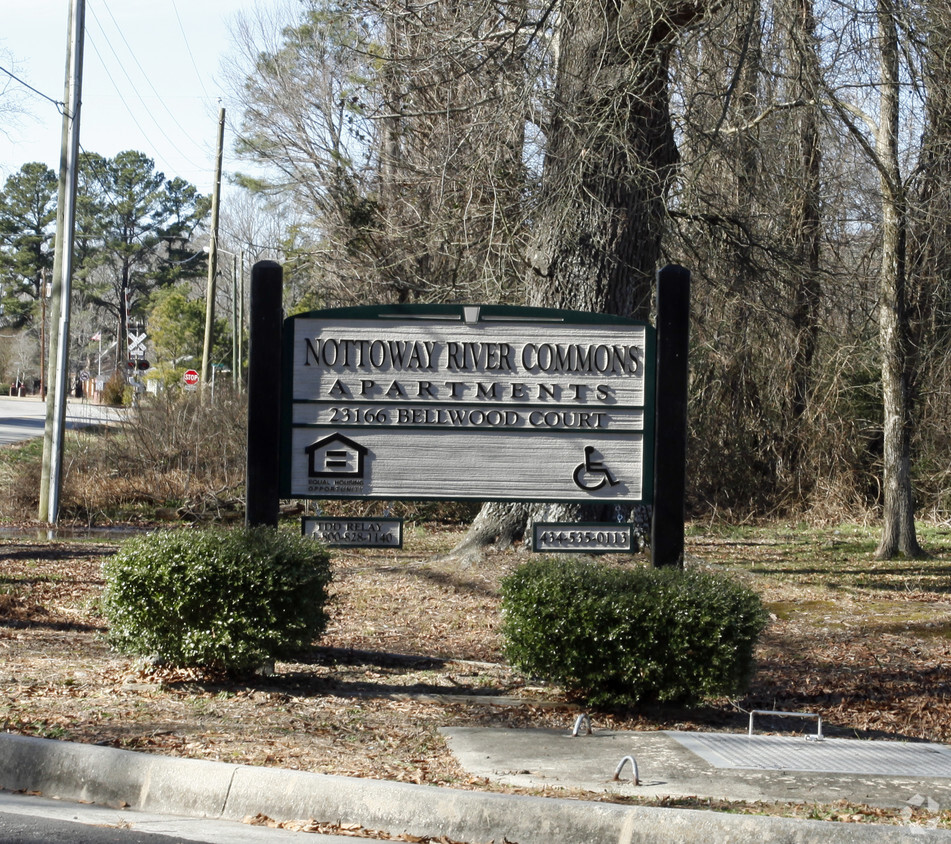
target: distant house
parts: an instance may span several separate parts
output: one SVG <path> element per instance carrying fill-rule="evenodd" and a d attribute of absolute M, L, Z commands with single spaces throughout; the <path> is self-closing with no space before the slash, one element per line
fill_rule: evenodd
<path fill-rule="evenodd" d="M 308 459 L 308 477 L 360 478 L 364 476 L 364 462 L 369 449 L 338 433 L 320 440 L 305 448 Z"/>

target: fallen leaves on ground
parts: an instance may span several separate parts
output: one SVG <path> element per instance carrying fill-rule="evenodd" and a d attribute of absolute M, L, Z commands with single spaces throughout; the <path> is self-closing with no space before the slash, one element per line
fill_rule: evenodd
<path fill-rule="evenodd" d="M 282 829 L 298 832 L 307 832 L 328 835 L 352 836 L 357 838 L 403 842 L 411 844 L 465 844 L 443 836 L 435 837 L 423 837 L 407 834 L 400 834 L 393 836 L 381 831 L 367 829 L 358 824 L 345 824 L 329 822 L 320 822 L 312 819 L 302 820 L 277 821 L 263 814 L 243 818 L 244 824 Z"/>
<path fill-rule="evenodd" d="M 501 578 L 525 558 L 520 552 L 490 554 L 483 564 L 467 567 L 436 559 L 459 539 L 458 529 L 433 529 L 406 542 L 406 549 L 334 552 L 333 617 L 321 645 L 297 662 L 277 663 L 276 675 L 234 678 L 153 666 L 110 652 L 96 603 L 103 586 L 100 564 L 117 548 L 116 544 L 0 540 L 0 719 L 8 731 L 194 758 L 474 789 L 511 790 L 468 775 L 451 756 L 438 728 L 451 725 L 571 728 L 579 704 L 560 689 L 528 682 L 505 664 L 499 632 L 498 589 Z M 758 650 L 759 666 L 749 693 L 742 700 L 717 700 L 693 710 L 649 706 L 626 712 L 591 712 L 596 727 L 617 730 L 743 730 L 751 708 L 821 713 L 826 734 L 951 743 L 951 549 L 928 561 L 885 566 L 819 541 L 730 541 L 697 532 L 688 539 L 693 564 L 730 571 L 756 588 L 774 615 Z M 877 817 L 868 807 L 841 806 L 822 809 L 827 817 L 854 822 Z M 915 808 L 911 821 L 930 816 Z"/>

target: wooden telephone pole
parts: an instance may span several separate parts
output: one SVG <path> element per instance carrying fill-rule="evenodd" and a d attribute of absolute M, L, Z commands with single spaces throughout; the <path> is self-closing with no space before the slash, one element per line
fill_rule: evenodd
<path fill-rule="evenodd" d="M 75 227 L 84 34 L 85 0 L 71 0 L 68 49 L 67 56 L 66 107 L 64 113 L 52 298 L 49 365 L 55 376 L 51 378 L 47 397 L 43 460 L 39 504 L 39 519 L 54 525 L 58 520 L 66 408 L 73 240 Z"/>
<path fill-rule="evenodd" d="M 219 214 L 225 118 L 225 108 L 220 106 L 218 128 L 215 178 L 212 199 L 212 208 L 211 231 L 209 249 L 206 301 L 205 326 L 200 380 L 203 387 L 211 381 L 211 353 L 213 338 L 217 266 Z"/>

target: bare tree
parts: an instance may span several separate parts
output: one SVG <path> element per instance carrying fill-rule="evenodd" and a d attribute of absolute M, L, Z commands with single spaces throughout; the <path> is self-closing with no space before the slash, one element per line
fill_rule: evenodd
<path fill-rule="evenodd" d="M 793 1 L 766 6 L 743 0 L 725 6 L 678 49 L 674 71 L 676 120 L 684 158 L 672 200 L 666 249 L 693 268 L 698 283 L 695 287 L 691 467 L 693 493 L 708 507 L 743 510 L 756 500 L 771 508 L 811 488 L 801 457 L 809 433 L 804 427 L 819 336 L 821 218 L 819 204 L 821 163 L 818 102 L 814 91 L 819 82 L 817 50 L 811 30 L 811 7 Z"/>
<path fill-rule="evenodd" d="M 528 303 L 534 306 L 568 308 L 644 318 L 649 314 L 654 276 L 660 260 L 666 197 L 675 174 L 677 156 L 669 110 L 668 73 L 670 56 L 682 31 L 703 17 L 705 4 L 689 2 L 641 2 L 623 5 L 610 1 L 566 0 L 558 5 L 556 79 L 548 112 L 542 187 L 529 255 Z M 519 537 L 534 519 L 570 520 L 582 516 L 604 518 L 603 508 L 559 505 L 527 505 L 485 504 L 465 537 L 451 553 L 465 559 L 477 558 L 486 545 L 504 546 Z"/>
<path fill-rule="evenodd" d="M 677 158 L 669 110 L 668 72 L 671 53 L 681 32 L 701 19 L 707 5 L 702 2 L 636 2 L 624 5 L 608 0 L 590 2 L 567 0 L 559 5 L 557 78 L 549 111 L 542 192 L 530 252 L 529 303 L 534 305 L 572 308 L 644 318 L 649 312 L 653 278 L 660 258 L 667 195 L 675 173 Z"/>
<path fill-rule="evenodd" d="M 948 378 L 951 349 L 951 179 L 951 53 L 951 20 L 946 3 L 928 2 L 920 6 L 919 30 L 923 52 L 922 71 L 925 94 L 925 123 L 919 164 L 909 193 L 910 215 L 908 272 L 909 278 L 909 314 L 912 325 L 912 349 L 916 362 L 912 391 L 917 415 L 917 463 L 921 468 L 916 484 L 922 498 L 927 497 L 930 509 L 938 515 L 947 507 L 950 471 L 947 459 L 947 432 L 951 427 L 951 383 Z"/>
<path fill-rule="evenodd" d="M 13 53 L 4 47 L 0 47 L 0 65 L 5 69 L 0 71 L 0 133 L 10 137 L 11 129 L 26 112 L 24 103 L 26 90 L 21 81 L 15 76 L 16 68 L 16 62 Z M 5 177 L 12 174 L 6 173 L 0 173 L 0 177 Z"/>
<path fill-rule="evenodd" d="M 533 81 L 525 71 L 531 56 L 527 34 L 532 24 L 526 4 L 472 0 L 465 3 L 379 3 L 379 12 L 384 21 L 386 43 L 380 116 L 384 136 L 380 148 L 381 221 L 386 235 L 380 243 L 387 269 L 402 298 L 430 301 L 457 301 L 473 296 L 473 287 L 484 302 L 516 298 L 520 269 L 519 248 L 528 176 L 523 160 L 526 99 Z"/>
<path fill-rule="evenodd" d="M 910 395 L 911 365 L 907 303 L 907 250 L 908 204 L 907 189 L 903 174 L 900 126 L 902 74 L 899 29 L 900 5 L 892 0 L 876 0 L 874 14 L 876 41 L 878 46 L 877 119 L 854 103 L 835 96 L 831 98 L 832 106 L 879 175 L 881 218 L 881 262 L 879 280 L 878 323 L 882 370 L 883 430 L 883 535 L 874 556 L 887 560 L 900 553 L 908 557 L 921 557 L 923 552 L 917 540 L 914 521 L 915 503 L 911 475 L 911 434 L 913 426 Z"/>
<path fill-rule="evenodd" d="M 366 220 L 372 170 L 366 160 L 374 126 L 364 118 L 362 80 L 371 61 L 366 20 L 353 27 L 346 9 L 330 9 L 323 15 L 315 3 L 302 7 L 288 3 L 256 8 L 253 14 L 237 17 L 232 33 L 236 53 L 225 73 L 242 110 L 237 153 L 258 166 L 254 172 L 237 176 L 240 183 L 293 213 L 295 239 L 320 261 L 312 282 L 331 300 L 356 286 L 368 260 L 360 232 Z"/>
<path fill-rule="evenodd" d="M 795 338 L 792 385 L 791 411 L 795 445 L 790 456 L 794 473 L 801 464 L 806 446 L 802 424 L 811 399 L 813 372 L 819 341 L 819 306 L 822 294 L 821 277 L 821 241 L 822 231 L 820 118 L 821 78 L 813 0 L 793 0 L 790 29 L 793 59 L 791 76 L 796 82 L 795 96 L 803 105 L 796 110 L 799 177 L 795 182 L 791 214 L 791 236 L 795 264 L 801 269 L 794 281 L 791 322 Z"/>
<path fill-rule="evenodd" d="M 528 174 L 523 159 L 529 12 L 521 2 L 499 4 L 478 0 L 462 4 L 363 2 L 341 7 L 313 0 L 275 35 L 275 22 L 259 18 L 253 25 L 246 20 L 238 34 L 245 62 L 256 65 L 253 76 L 233 72 L 235 88 L 244 105 L 241 152 L 272 167 L 273 178 L 254 186 L 298 197 L 298 208 L 310 208 L 311 248 L 323 268 L 322 288 L 334 290 L 339 301 L 457 301 L 469 299 L 496 301 L 516 296 L 520 274 L 519 243 Z"/>
<path fill-rule="evenodd" d="M 882 358 L 882 375 L 884 414 L 884 520 L 882 537 L 876 553 L 878 559 L 890 559 L 900 552 L 909 557 L 921 557 L 923 553 L 916 536 L 914 517 L 915 504 L 911 476 L 911 431 L 912 425 L 909 386 L 908 319 L 906 301 L 906 245 L 908 204 L 901 170 L 899 136 L 900 96 L 901 77 L 899 62 L 900 49 L 896 16 L 899 7 L 891 0 L 878 0 L 877 13 L 881 56 L 880 60 L 881 88 L 879 124 L 876 137 L 876 149 L 881 177 L 882 205 L 882 267 L 880 283 L 879 324 Z"/>

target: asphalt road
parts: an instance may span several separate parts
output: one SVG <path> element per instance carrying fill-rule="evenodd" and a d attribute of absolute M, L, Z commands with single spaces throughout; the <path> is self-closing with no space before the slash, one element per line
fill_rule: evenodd
<path fill-rule="evenodd" d="M 208 842 L 212 844 L 288 844 L 293 841 L 302 844 L 353 844 L 361 839 L 282 830 L 225 821 L 195 819 L 116 809 L 88 804 L 80 804 L 0 791 L 0 844 L 174 844 L 178 842 Z"/>
<path fill-rule="evenodd" d="M 43 436 L 45 424 L 46 410 L 45 403 L 37 397 L 19 398 L 0 397 L 0 446 Z M 68 401 L 66 415 L 67 427 L 73 428 L 96 424 L 105 421 L 116 421 L 121 419 L 123 411 L 119 409 L 92 404 L 86 401 L 73 399 Z"/>
<path fill-rule="evenodd" d="M 66 844 L 137 844 L 176 844 L 183 839 L 179 838 L 107 827 L 85 826 L 79 823 L 49 819 L 44 817 L 11 815 L 0 812 L 0 843 L 5 844 Z"/>

